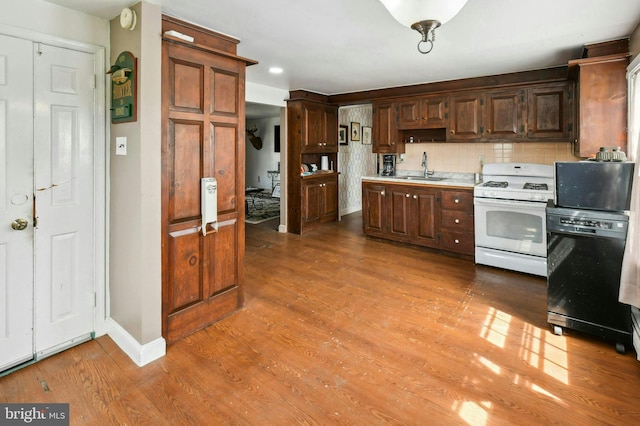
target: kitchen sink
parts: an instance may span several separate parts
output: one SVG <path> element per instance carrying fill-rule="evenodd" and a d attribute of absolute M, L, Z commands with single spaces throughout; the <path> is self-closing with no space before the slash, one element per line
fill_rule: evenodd
<path fill-rule="evenodd" d="M 441 181 L 447 179 L 444 177 L 440 177 L 430 176 L 426 177 L 422 176 L 398 176 L 395 178 L 405 180 L 426 181 Z"/>

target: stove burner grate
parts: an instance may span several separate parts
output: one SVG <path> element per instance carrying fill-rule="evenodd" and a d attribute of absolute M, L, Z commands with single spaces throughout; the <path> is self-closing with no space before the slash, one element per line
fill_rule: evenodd
<path fill-rule="evenodd" d="M 508 182 L 504 181 L 489 181 L 485 183 L 481 186 L 487 187 L 500 188 L 504 188 L 508 187 Z"/>
<path fill-rule="evenodd" d="M 544 183 L 525 183 L 523 187 L 523 189 L 536 190 L 548 190 L 548 185 Z"/>

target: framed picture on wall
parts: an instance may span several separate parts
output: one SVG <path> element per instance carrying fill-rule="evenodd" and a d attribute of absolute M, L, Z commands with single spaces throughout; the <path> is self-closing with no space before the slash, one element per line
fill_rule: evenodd
<path fill-rule="evenodd" d="M 274 128 L 274 151 L 275 153 L 279 153 L 281 148 L 280 147 L 280 125 L 275 125 Z"/>
<path fill-rule="evenodd" d="M 362 144 L 365 145 L 371 145 L 372 143 L 372 128 L 367 126 L 363 126 L 361 129 L 362 135 Z"/>
<path fill-rule="evenodd" d="M 348 126 L 344 125 L 340 125 L 338 131 L 338 139 L 339 145 L 348 145 L 348 134 L 349 130 Z"/>
<path fill-rule="evenodd" d="M 350 134 L 350 140 L 353 141 L 359 141 L 361 140 L 360 133 L 360 123 L 356 122 L 351 122 L 350 127 L 351 125 Z"/>

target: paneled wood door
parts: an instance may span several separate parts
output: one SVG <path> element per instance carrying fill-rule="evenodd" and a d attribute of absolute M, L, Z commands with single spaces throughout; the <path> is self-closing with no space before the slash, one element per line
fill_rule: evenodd
<path fill-rule="evenodd" d="M 196 32 L 196 46 L 192 47 L 167 38 L 163 42 L 163 82 L 162 197 L 163 335 L 167 342 L 171 343 L 204 327 L 238 309 L 243 304 L 244 208 L 245 109 L 244 96 L 245 62 L 230 54 L 219 55 L 201 47 Z M 200 182 L 202 177 L 215 177 L 217 181 L 218 232 L 208 226 L 206 236 L 202 232 L 201 215 Z"/>

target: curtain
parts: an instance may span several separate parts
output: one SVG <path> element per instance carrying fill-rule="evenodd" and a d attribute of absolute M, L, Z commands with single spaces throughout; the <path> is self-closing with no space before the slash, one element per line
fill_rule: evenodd
<path fill-rule="evenodd" d="M 640 55 L 628 66 L 628 85 L 629 89 L 628 98 L 628 156 L 630 160 L 636 162 L 630 211 L 629 225 L 622 268 L 619 298 L 620 302 L 640 308 L 640 269 L 639 265 L 640 257 L 640 137 Z"/>

